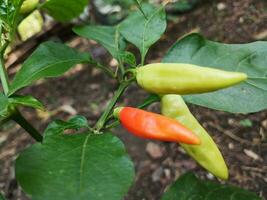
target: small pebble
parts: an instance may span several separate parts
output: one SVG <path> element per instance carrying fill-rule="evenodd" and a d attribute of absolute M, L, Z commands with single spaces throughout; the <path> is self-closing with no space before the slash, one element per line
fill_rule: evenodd
<path fill-rule="evenodd" d="M 164 149 L 162 148 L 157 144 L 150 142 L 149 142 L 146 147 L 146 151 L 149 155 L 151 157 L 154 159 L 157 159 L 162 157 L 164 153 Z"/>
<path fill-rule="evenodd" d="M 220 11 L 226 9 L 226 4 L 221 2 L 217 4 L 217 9 Z"/>
<path fill-rule="evenodd" d="M 229 143 L 228 146 L 229 149 L 234 149 L 234 144 L 233 143 Z"/>

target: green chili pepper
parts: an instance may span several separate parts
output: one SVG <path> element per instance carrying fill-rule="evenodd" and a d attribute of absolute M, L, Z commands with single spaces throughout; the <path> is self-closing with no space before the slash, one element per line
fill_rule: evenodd
<path fill-rule="evenodd" d="M 224 179 L 228 179 L 228 169 L 223 158 L 223 157 L 214 141 L 213 140 L 206 131 L 193 116 L 186 105 L 181 96 L 177 95 L 164 95 L 161 100 L 162 106 L 162 114 L 168 117 L 173 118 L 180 122 L 183 125 L 187 127 L 200 138 L 202 144 L 198 145 L 192 145 L 180 144 L 190 156 L 196 160 L 199 164 L 217 177 Z"/>
<path fill-rule="evenodd" d="M 161 63 L 152 64 L 146 65 L 137 69 L 136 74 L 136 78 L 139 85 L 146 90 L 153 93 L 160 94 L 192 94 L 209 92 L 217 90 L 231 86 L 236 84 L 247 79 L 247 75 L 243 73 L 235 72 L 231 72 L 205 67 L 201 67 L 194 65 L 189 64 Z"/>

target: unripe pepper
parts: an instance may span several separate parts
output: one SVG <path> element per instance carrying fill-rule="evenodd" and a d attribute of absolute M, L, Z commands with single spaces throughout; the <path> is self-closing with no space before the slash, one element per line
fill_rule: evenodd
<path fill-rule="evenodd" d="M 222 155 L 214 141 L 206 131 L 199 123 L 191 113 L 188 108 L 181 96 L 177 95 L 164 95 L 161 100 L 162 106 L 162 114 L 168 117 L 175 119 L 185 126 L 187 127 L 199 137 L 201 141 L 201 145 L 192 145 L 180 144 L 190 156 L 197 161 L 200 165 L 206 169 L 214 175 L 222 179 L 228 179 L 228 169 L 226 165 Z"/>
<path fill-rule="evenodd" d="M 123 107 L 121 108 L 117 108 L 114 112 L 114 116 L 118 118 L 123 126 L 130 132 L 136 136 L 148 139 L 152 139 L 171 142 L 178 142 L 190 144 L 200 144 L 199 138 L 188 129 L 175 120 L 156 113 L 148 112 L 140 109 L 129 107 Z"/>
<path fill-rule="evenodd" d="M 172 63 L 156 63 L 154 64 L 150 64 L 137 68 L 136 73 L 136 77 L 138 85 L 144 89 L 152 93 L 161 94 L 192 94 L 209 92 L 217 90 L 231 86 L 236 84 L 247 79 L 247 75 L 243 73 L 235 72 L 230 72 L 206 67 L 202 67 L 190 64 Z"/>
<path fill-rule="evenodd" d="M 20 9 L 20 13 L 22 14 L 26 14 L 30 12 L 34 9 L 35 9 L 39 2 L 39 0 L 24 0 L 24 1 Z"/>

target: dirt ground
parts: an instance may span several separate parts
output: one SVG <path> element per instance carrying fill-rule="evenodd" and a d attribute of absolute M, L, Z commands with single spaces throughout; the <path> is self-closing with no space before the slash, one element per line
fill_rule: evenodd
<path fill-rule="evenodd" d="M 229 168 L 230 176 L 228 183 L 248 189 L 267 199 L 267 111 L 246 115 L 236 115 L 212 110 L 195 106 L 190 106 L 192 111 L 218 144 L 225 158 Z M 242 0 L 234 1 L 230 0 L 218 1 L 205 1 L 199 5 L 192 11 L 186 14 L 176 16 L 169 24 L 167 32 L 162 38 L 160 42 L 153 46 L 149 53 L 147 62 L 159 61 L 167 50 L 180 36 L 191 31 L 198 31 L 210 39 L 228 43 L 244 43 L 260 39 L 263 40 L 267 39 L 267 0 Z M 43 130 L 50 121 L 57 118 L 66 119 L 75 114 L 85 115 L 91 123 L 95 122 L 116 87 L 116 83 L 105 76 L 98 71 L 88 67 L 77 66 L 74 70 L 70 71 L 64 77 L 39 82 L 34 86 L 23 90 L 22 94 L 32 94 L 41 100 L 47 107 L 48 112 L 37 112 L 30 109 L 24 109 L 23 113 L 39 130 Z M 205 171 L 186 155 L 178 144 L 142 140 L 131 135 L 119 127 L 113 131 L 123 140 L 136 168 L 136 181 L 124 200 L 159 200 L 167 186 L 183 173 L 191 170 L 197 173 L 201 178 L 216 180 L 213 176 Z M 28 199 L 18 186 L 14 176 L 14 161 L 18 153 L 34 142 L 23 130 L 13 123 L 9 123 L 1 130 L 0 139 L 0 191 L 4 193 L 9 200 L 24 200 Z M 104 49 L 93 43 L 83 39 L 73 38 L 68 44 L 83 50 L 89 50 L 98 60 L 103 60 L 107 63 L 112 63 Z M 146 97 L 146 93 L 133 85 L 122 98 L 123 103 L 129 105 L 137 105 Z M 155 104 L 148 108 L 157 111 L 159 106 Z M 135 47 L 130 48 L 136 52 Z"/>

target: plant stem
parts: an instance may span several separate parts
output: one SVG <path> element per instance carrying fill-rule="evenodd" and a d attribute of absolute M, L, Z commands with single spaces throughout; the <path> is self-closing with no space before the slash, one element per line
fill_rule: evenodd
<path fill-rule="evenodd" d="M 129 86 L 130 82 L 131 81 L 125 81 L 121 83 L 118 89 L 115 93 L 113 97 L 110 101 L 106 109 L 97 122 L 95 126 L 96 130 L 99 131 L 103 128 L 105 124 L 107 119 L 115 105 L 118 100 L 123 93 L 125 89 Z"/>
<path fill-rule="evenodd" d="M 42 142 L 43 138 L 43 136 L 23 117 L 21 113 L 17 110 L 14 114 L 14 115 L 11 116 L 11 119 L 18 123 L 22 128 L 26 131 L 38 142 Z"/>
<path fill-rule="evenodd" d="M 5 95 L 7 95 L 9 91 L 9 82 L 7 73 L 4 63 L 3 52 L 5 51 L 1 52 L 0 53 L 1 53 L 0 58 L 0 77 L 2 85 Z"/>
<path fill-rule="evenodd" d="M 105 127 L 107 129 L 111 129 L 116 127 L 120 125 L 120 124 L 119 120 L 116 119 L 115 121 Z"/>
<path fill-rule="evenodd" d="M 144 66 L 145 60 L 145 56 L 143 55 L 141 55 L 141 66 Z"/>
<path fill-rule="evenodd" d="M 102 70 L 108 75 L 112 78 L 115 78 L 115 73 L 114 75 L 113 71 L 108 68 L 104 66 L 99 63 L 95 63 L 96 67 Z"/>

